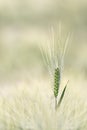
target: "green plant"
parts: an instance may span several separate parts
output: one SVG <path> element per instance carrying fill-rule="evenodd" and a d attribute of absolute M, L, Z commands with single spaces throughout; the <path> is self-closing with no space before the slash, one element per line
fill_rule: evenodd
<path fill-rule="evenodd" d="M 61 83 L 62 73 L 64 66 L 64 58 L 66 51 L 70 36 L 69 32 L 65 37 L 65 39 L 63 39 L 61 32 L 61 25 L 59 25 L 59 31 L 58 35 L 57 33 L 52 26 L 51 30 L 51 34 L 52 34 L 50 38 L 50 42 L 48 43 L 47 44 L 47 48 L 46 45 L 41 48 L 42 55 L 45 62 L 46 68 L 47 66 L 50 73 L 52 78 L 51 78 L 53 89 L 53 91 L 55 99 L 55 107 L 56 111 L 57 109 L 60 105 L 62 101 L 66 90 L 67 84 L 65 86 L 60 97 L 59 102 L 57 98 L 59 94 L 60 85 Z"/>

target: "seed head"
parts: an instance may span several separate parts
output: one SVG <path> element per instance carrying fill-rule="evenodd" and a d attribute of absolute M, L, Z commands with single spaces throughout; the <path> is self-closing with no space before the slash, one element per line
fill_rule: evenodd
<path fill-rule="evenodd" d="M 60 83 L 60 71 L 58 67 L 56 70 L 55 68 L 54 79 L 54 96 L 57 97 L 58 95 Z"/>

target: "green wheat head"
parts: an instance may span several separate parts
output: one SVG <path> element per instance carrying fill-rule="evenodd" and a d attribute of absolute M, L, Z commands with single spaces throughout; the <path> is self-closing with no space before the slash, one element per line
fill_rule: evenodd
<path fill-rule="evenodd" d="M 64 59 L 68 44 L 70 37 L 71 34 L 70 33 L 66 34 L 66 35 L 63 39 L 62 37 L 61 28 L 61 24 L 59 24 L 59 28 L 58 26 L 59 31 L 55 30 L 57 29 L 57 27 L 55 28 L 51 27 L 51 32 L 50 30 L 51 36 L 49 39 L 49 41 L 46 45 L 45 43 L 45 46 L 41 48 L 41 53 L 43 57 L 44 62 L 49 71 L 51 78 L 53 92 L 55 100 L 55 107 L 56 111 L 57 109 L 60 105 L 64 97 L 67 85 L 65 86 L 63 91 L 61 95 L 60 94 L 60 99 L 58 100 L 57 96 L 58 98 L 59 94 L 60 82 L 62 77 L 62 73 L 64 66 Z M 60 33 L 57 33 L 58 32 Z"/>
<path fill-rule="evenodd" d="M 64 98 L 65 92 L 67 87 L 67 84 L 65 86 L 62 92 L 62 93 L 59 100 L 57 104 L 57 97 L 58 97 L 58 93 L 59 93 L 59 87 L 60 87 L 60 74 L 62 74 L 60 73 L 60 69 L 58 68 L 56 68 L 54 73 L 54 96 L 56 100 L 55 109 L 57 109 L 60 106 L 63 99 Z M 67 83 L 68 83 L 68 82 Z"/>
<path fill-rule="evenodd" d="M 58 67 L 56 70 L 55 68 L 54 79 L 54 96 L 57 97 L 58 95 L 60 83 L 60 71 Z"/>

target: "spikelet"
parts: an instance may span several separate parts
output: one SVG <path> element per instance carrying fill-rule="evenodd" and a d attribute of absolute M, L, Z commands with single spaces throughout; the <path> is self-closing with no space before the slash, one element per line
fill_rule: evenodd
<path fill-rule="evenodd" d="M 56 70 L 55 68 L 54 79 L 54 96 L 57 97 L 58 95 L 60 83 L 60 71 L 58 67 Z"/>

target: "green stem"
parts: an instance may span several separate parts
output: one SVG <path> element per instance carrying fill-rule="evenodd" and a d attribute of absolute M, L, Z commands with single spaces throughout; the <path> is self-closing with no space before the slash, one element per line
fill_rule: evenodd
<path fill-rule="evenodd" d="M 57 110 L 57 97 L 55 97 L 55 110 Z"/>

